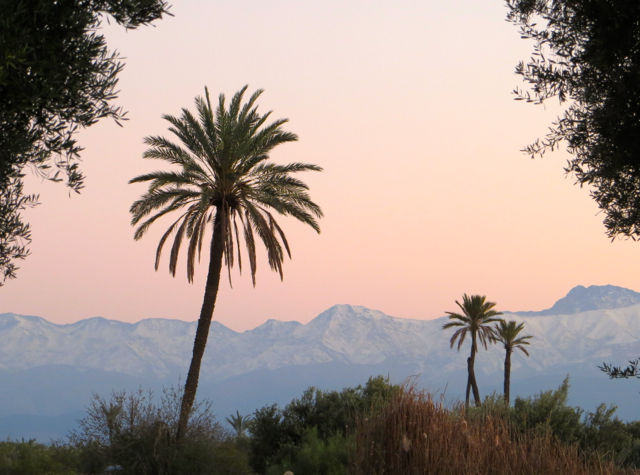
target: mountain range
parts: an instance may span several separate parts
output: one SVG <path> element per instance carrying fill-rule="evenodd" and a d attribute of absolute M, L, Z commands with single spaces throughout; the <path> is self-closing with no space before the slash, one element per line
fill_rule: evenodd
<path fill-rule="evenodd" d="M 431 320 L 400 319 L 360 306 L 336 305 L 306 324 L 270 320 L 252 330 L 239 333 L 213 321 L 202 369 L 199 396 L 211 399 L 221 419 L 238 409 L 245 415 L 268 403 L 285 404 L 311 385 L 329 390 L 364 383 L 369 376 L 383 374 L 398 382 L 416 374 L 418 384 L 434 392 L 442 391 L 449 402 L 462 396 L 466 380 L 466 345 L 461 352 L 448 348 L 451 332 L 441 331 L 447 317 Z M 38 317 L 0 313 L 0 437 L 45 439 L 63 437 L 83 413 L 93 391 L 106 396 L 113 389 L 159 388 L 177 383 L 188 367 L 197 322 L 149 318 L 133 324 L 96 317 L 61 326 Z M 577 286 L 548 310 L 537 312 L 505 312 L 503 318 L 525 323 L 525 332 L 533 336 L 528 357 L 517 352 L 512 367 L 513 394 L 525 396 L 558 386 L 567 374 L 571 374 L 570 402 L 591 411 L 601 402 L 618 404 L 621 418 L 636 419 L 637 382 L 610 380 L 596 367 L 605 361 L 621 365 L 640 355 L 640 293 L 614 286 Z M 501 389 L 503 350 L 495 345 L 478 355 L 477 372 L 482 394 Z"/>

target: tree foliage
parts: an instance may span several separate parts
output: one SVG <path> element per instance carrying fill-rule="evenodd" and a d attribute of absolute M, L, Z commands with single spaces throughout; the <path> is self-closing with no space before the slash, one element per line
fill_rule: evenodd
<path fill-rule="evenodd" d="M 73 446 L 54 444 L 48 446 L 38 443 L 34 440 L 23 441 L 0 441 L 0 474 L 5 475 L 76 475 L 78 466 L 78 452 Z"/>
<path fill-rule="evenodd" d="M 526 398 L 517 397 L 514 406 L 509 411 L 510 419 L 521 432 L 532 431 L 546 433 L 551 435 L 566 444 L 578 444 L 585 453 L 596 451 L 600 456 L 612 459 L 618 466 L 640 468 L 640 423 L 637 421 L 625 423 L 615 415 L 616 406 L 601 404 L 592 412 L 568 405 L 569 381 L 568 375 L 557 390 L 543 391 L 536 395 Z"/>
<path fill-rule="evenodd" d="M 337 434 L 324 439 L 320 438 L 316 427 L 311 427 L 303 430 L 300 444 L 296 450 L 287 455 L 277 464 L 269 466 L 265 475 L 281 475 L 288 472 L 309 475 L 349 475 L 349 446 L 351 438 L 346 438 L 341 434 Z"/>
<path fill-rule="evenodd" d="M 149 24 L 167 14 L 169 6 L 164 0 L 0 0 L 0 119 L 0 192 L 18 203 L 22 198 L 22 169 L 28 167 L 43 178 L 62 182 L 61 174 L 71 189 L 78 191 L 83 187 L 83 175 L 79 167 L 81 148 L 74 137 L 78 130 L 92 125 L 102 118 L 109 117 L 119 121 L 125 119 L 125 111 L 112 104 L 117 94 L 118 75 L 124 66 L 117 52 L 109 52 L 104 36 L 97 32 L 103 19 L 110 17 L 128 30 Z M 12 238 L 25 239 L 18 206 L 0 207 L 0 233 L 8 236 L 8 243 L 0 239 L 0 255 L 9 256 L 9 262 L 0 262 L 0 270 L 5 279 L 14 277 L 16 268 L 10 262 L 27 256 L 26 248 L 17 253 L 10 251 Z M 28 197 L 34 204 L 34 197 Z"/>
<path fill-rule="evenodd" d="M 291 470 L 295 473 L 305 473 L 309 469 L 308 460 L 318 460 L 323 457 L 323 462 L 310 473 L 342 473 L 347 454 L 346 439 L 355 429 L 356 417 L 387 403 L 400 387 L 389 382 L 388 378 L 380 376 L 370 378 L 364 386 L 360 385 L 340 391 L 325 391 L 312 387 L 308 388 L 301 397 L 293 400 L 283 410 L 276 405 L 266 406 L 256 411 L 250 430 L 250 464 L 257 474 L 264 474 L 277 469 Z"/>
<path fill-rule="evenodd" d="M 24 196 L 22 192 L 23 188 L 20 175 L 14 175 L 4 182 L 0 182 L 0 287 L 7 279 L 14 278 L 18 269 L 15 262 L 25 259 L 29 254 L 28 245 L 31 241 L 31 233 L 28 224 L 23 223 L 20 212 L 26 208 L 33 207 L 37 203 L 38 197 L 33 195 Z"/>
<path fill-rule="evenodd" d="M 523 430 L 549 430 L 564 442 L 572 443 L 579 439 L 580 423 L 583 411 L 568 405 L 569 377 L 567 376 L 557 390 L 542 391 L 537 395 L 526 398 L 517 397 L 514 403 L 513 412 L 513 418 L 516 424 Z"/>
<path fill-rule="evenodd" d="M 637 239 L 640 235 L 640 2 L 625 0 L 507 0 L 508 20 L 520 27 L 521 38 L 534 40 L 534 56 L 526 63 L 520 62 L 515 70 L 531 87 L 530 91 L 515 90 L 518 99 L 538 104 L 556 96 L 561 103 L 568 103 L 563 115 L 554 122 L 548 134 L 525 148 L 525 152 L 534 157 L 555 149 L 563 140 L 572 156 L 565 169 L 567 173 L 574 174 L 578 184 L 593 186 L 591 194 L 605 214 L 604 224 L 608 235 L 613 238 L 618 235 Z"/>

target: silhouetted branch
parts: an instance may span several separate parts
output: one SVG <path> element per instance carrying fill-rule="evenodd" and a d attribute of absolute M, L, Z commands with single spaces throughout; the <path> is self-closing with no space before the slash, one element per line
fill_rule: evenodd
<path fill-rule="evenodd" d="M 630 365 L 626 368 L 622 369 L 621 367 L 614 367 L 610 365 L 605 363 L 601 366 L 598 367 L 600 370 L 608 374 L 611 379 L 627 379 L 633 377 L 640 378 L 640 372 L 639 368 L 640 362 L 640 358 L 635 360 L 629 361 Z"/>

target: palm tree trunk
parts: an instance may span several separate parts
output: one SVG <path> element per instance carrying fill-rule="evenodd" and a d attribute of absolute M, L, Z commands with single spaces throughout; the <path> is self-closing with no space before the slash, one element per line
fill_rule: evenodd
<path fill-rule="evenodd" d="M 475 365 L 475 356 L 477 352 L 476 334 L 472 331 L 472 344 L 471 355 L 468 360 L 468 364 L 469 378 L 474 397 L 476 407 L 480 407 L 481 405 L 480 395 L 475 376 L 474 363 Z"/>
<path fill-rule="evenodd" d="M 469 368 L 470 362 L 470 356 L 467 360 L 468 368 L 468 376 L 466 389 L 465 408 L 467 408 L 468 410 L 470 399 L 471 381 Z"/>
<path fill-rule="evenodd" d="M 510 402 L 510 381 L 511 359 L 511 349 L 506 348 L 506 353 L 504 365 L 504 396 L 507 406 Z"/>
<path fill-rule="evenodd" d="M 211 322 L 218 292 L 223 259 L 224 245 L 226 240 L 225 211 L 223 206 L 219 206 L 215 216 L 213 237 L 210 252 L 210 260 L 204 298 L 195 336 L 192 359 L 185 384 L 176 439 L 179 444 L 186 430 L 191 410 L 194 404 L 198 383 L 201 364 L 207 342 Z"/>

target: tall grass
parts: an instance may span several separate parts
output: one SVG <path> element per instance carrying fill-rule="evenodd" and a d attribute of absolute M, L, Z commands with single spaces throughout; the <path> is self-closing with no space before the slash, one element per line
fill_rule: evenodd
<path fill-rule="evenodd" d="M 389 403 L 374 409 L 366 416 L 360 417 L 356 425 L 355 442 L 351 465 L 352 473 L 358 475 L 407 475 L 418 474 L 457 475 L 477 474 L 490 475 L 614 475 L 631 474 L 636 472 L 615 467 L 613 463 L 594 454 L 583 453 L 576 445 L 561 444 L 547 431 L 530 431 L 524 434 L 516 430 L 512 430 L 508 420 L 497 411 L 490 413 L 475 411 L 467 417 L 463 407 L 459 405 L 450 410 L 441 402 L 434 401 L 431 395 L 408 385 L 394 395 Z"/>

